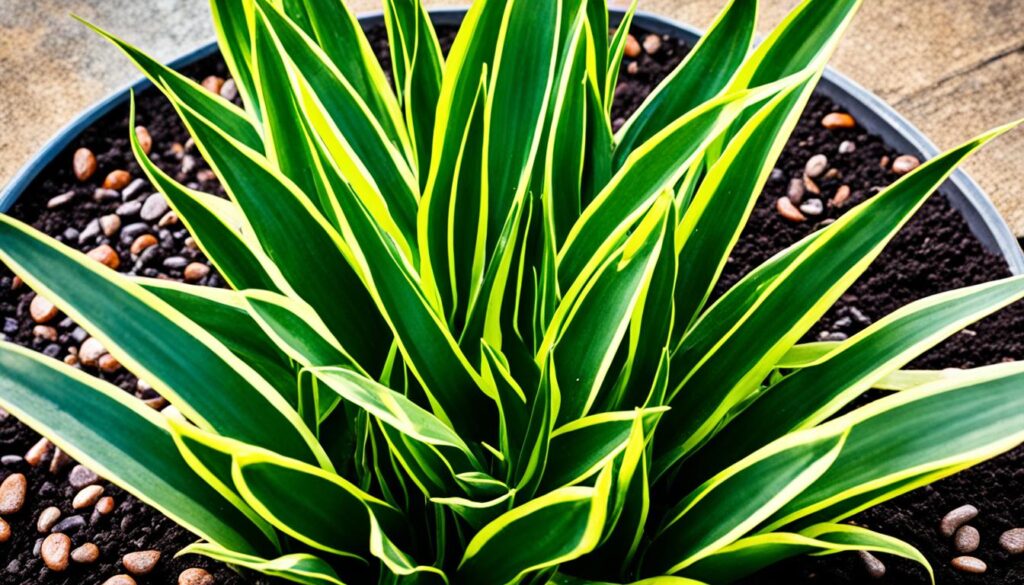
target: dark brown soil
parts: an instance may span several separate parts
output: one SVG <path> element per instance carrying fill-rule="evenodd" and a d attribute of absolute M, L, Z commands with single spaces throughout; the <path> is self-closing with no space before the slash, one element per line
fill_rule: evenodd
<path fill-rule="evenodd" d="M 778 165 L 778 171 L 764 191 L 718 287 L 718 295 L 756 265 L 896 179 L 879 161 L 899 155 L 862 129 L 827 131 L 818 121 L 837 106 L 815 96 Z M 994 543 L 1004 529 L 1024 524 L 1024 451 L 1020 450 L 864 513 L 854 521 L 916 544 L 935 565 L 939 584 L 982 583 L 1024 584 L 1024 562 L 1007 558 Z M 32 185 L 10 213 L 84 251 L 108 243 L 119 252 L 122 272 L 181 279 L 181 260 L 206 262 L 200 253 L 185 245 L 187 234 L 178 224 L 159 229 L 151 223 L 123 232 L 139 219 L 126 216 L 119 234 L 80 239 L 81 232 L 98 217 L 114 212 L 124 201 L 94 202 L 93 193 L 108 171 L 125 168 L 136 178 L 142 174 L 129 152 L 127 107 L 119 109 L 88 131 Z M 106 486 L 119 505 L 113 514 L 91 523 L 70 534 L 76 546 L 91 540 L 103 551 L 99 564 L 56 574 L 46 570 L 32 548 L 38 538 L 34 524 L 42 509 L 55 504 L 69 517 L 74 490 L 67 482 L 68 467 L 58 474 L 16 461 L 0 466 L 0 479 L 15 471 L 29 475 L 30 500 L 22 512 L 9 518 L 15 536 L 0 548 L 0 583 L 97 584 L 119 571 L 119 557 L 135 550 L 158 549 L 165 554 L 157 569 L 144 583 L 174 583 L 179 572 L 189 566 L 207 566 L 222 585 L 263 582 L 252 575 L 238 576 L 224 566 L 194 557 L 172 561 L 173 553 L 195 538 L 116 487 Z M 906 303 L 933 293 L 1009 275 L 1004 260 L 985 251 L 944 197 L 934 197 L 849 292 L 806 337 L 849 335 Z M 1018 304 L 956 336 L 914 362 L 921 367 L 970 367 L 1024 357 L 1024 306 Z M 153 161 L 193 187 L 217 193 L 222 191 L 195 150 L 187 148 L 188 137 L 167 102 L 148 91 L 139 98 L 139 121 L 154 136 Z M 11 273 L 0 265 L 0 336 L 62 359 L 81 343 L 84 333 L 62 315 L 54 320 L 59 335 L 55 342 L 35 339 L 27 312 L 32 293 L 25 288 L 12 289 Z M 819 182 L 826 204 L 843 183 L 853 190 L 847 206 L 825 206 L 824 215 L 799 225 L 780 219 L 773 206 L 784 193 L 791 178 L 800 176 L 807 157 L 824 153 L 839 175 Z M 946 510 L 971 502 L 983 512 L 973 524 L 981 531 L 983 544 L 977 555 L 990 564 L 988 575 L 973 578 L 953 572 L 947 562 L 954 556 L 951 543 L 939 536 L 936 525 Z M 630 59 L 624 63 L 612 119 L 623 120 L 685 55 L 686 46 L 667 38 L 657 55 L 641 55 L 630 75 Z M 816 559 L 796 559 L 748 580 L 750 584 L 857 583 L 868 580 L 855 554 Z M 0 422 L 0 455 L 22 455 L 39 437 L 11 417 Z M 100 169 L 86 184 L 78 184 L 71 174 L 71 154 L 80 145 L 96 152 Z M 926 583 L 923 571 L 908 562 L 883 557 L 890 571 L 882 583 Z M 127 250 L 140 233 L 153 233 L 161 242 L 141 262 Z M 186 69 L 197 80 L 211 74 L 227 77 L 223 63 L 215 56 Z M 123 370 L 112 374 L 89 370 L 146 399 L 153 395 L 138 389 L 135 378 Z M 77 194 L 74 202 L 54 210 L 45 209 L 48 199 L 73 189 Z M 388 55 L 384 36 L 379 29 L 370 36 L 381 58 Z M 853 153 L 839 154 L 839 143 L 848 140 L 857 145 Z M 224 285 L 214 271 L 202 284 Z M 154 190 L 147 184 L 133 199 L 141 200 Z M 442 32 L 443 44 L 450 42 L 452 30 Z"/>

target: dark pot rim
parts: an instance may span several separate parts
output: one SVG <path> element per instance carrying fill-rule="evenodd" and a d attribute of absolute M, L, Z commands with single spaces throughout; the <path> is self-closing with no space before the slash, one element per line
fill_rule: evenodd
<path fill-rule="evenodd" d="M 880 98 L 842 74 L 828 67 L 817 90 L 849 112 L 866 130 L 881 137 L 885 143 L 899 151 L 927 160 L 941 152 L 924 134 Z M 1002 256 L 1014 274 L 1024 274 L 1024 253 L 1009 227 L 980 186 L 962 170 L 957 170 L 941 191 L 953 206 L 966 220 L 971 231 L 987 249 Z M 130 90 L 138 92 L 153 87 L 148 80 L 142 79 L 127 87 L 119 90 L 86 110 L 64 127 L 50 140 L 20 169 L 0 192 L 0 212 L 6 212 L 46 167 L 71 146 L 84 131 L 114 109 L 127 103 Z M 633 22 L 639 27 L 657 34 L 668 34 L 693 43 L 702 35 L 698 29 L 654 14 L 638 12 Z M 167 63 L 173 68 L 180 69 L 217 52 L 217 43 L 211 42 Z M 442 24 L 459 24 L 467 8 L 440 8 L 429 10 L 435 21 Z M 363 14 L 358 19 L 365 25 L 384 24 L 381 12 Z M 622 18 L 622 10 L 612 10 L 612 23 Z"/>

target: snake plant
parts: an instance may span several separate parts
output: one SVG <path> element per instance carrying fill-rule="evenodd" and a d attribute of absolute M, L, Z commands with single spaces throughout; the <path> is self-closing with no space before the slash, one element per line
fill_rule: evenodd
<path fill-rule="evenodd" d="M 800 342 L 960 161 L 1011 126 L 1000 128 L 934 158 L 756 269 L 716 300 L 711 294 L 742 228 L 859 0 L 805 0 L 755 49 L 756 0 L 732 0 L 680 66 L 615 133 L 609 119 L 634 5 L 609 37 L 609 9 L 602 0 L 476 0 L 446 56 L 420 0 L 384 0 L 384 18 L 391 48 L 390 78 L 354 17 L 340 0 L 212 0 L 220 46 L 245 103 L 241 109 L 102 30 L 167 96 L 227 192 L 226 199 L 182 186 L 149 160 L 132 132 L 133 153 L 227 283 L 226 290 L 124 276 L 6 216 L 0 217 L 0 259 L 105 345 L 112 355 L 171 402 L 161 413 L 87 373 L 10 344 L 0 345 L 0 404 L 94 470 L 199 536 L 186 550 L 294 582 L 320 585 L 346 583 L 728 583 L 795 554 L 869 550 L 929 563 L 907 543 L 842 521 L 859 511 L 1008 450 L 1024 440 L 1024 363 L 1011 363 L 965 371 L 903 370 L 915 357 L 967 325 L 1023 297 L 1024 279 L 1015 277 L 937 295 L 908 305 L 843 342 Z M 887 397 L 841 415 L 852 400 L 874 387 Z"/>

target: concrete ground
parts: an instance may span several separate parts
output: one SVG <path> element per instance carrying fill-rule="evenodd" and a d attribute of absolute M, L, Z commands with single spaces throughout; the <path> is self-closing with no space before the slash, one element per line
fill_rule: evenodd
<path fill-rule="evenodd" d="M 1024 2 L 1017 0 L 867 0 L 832 63 L 839 70 L 886 99 L 942 147 L 950 147 L 990 127 L 1024 116 Z M 132 66 L 117 52 L 68 16 L 72 12 L 111 30 L 165 60 L 185 52 L 213 38 L 206 0 L 0 0 L 0 137 L 0 185 L 6 182 L 55 132 L 82 109 L 139 76 Z M 966 168 L 988 192 L 1016 232 L 1024 236 L 1024 130 L 1019 130 L 984 150 Z M 709 24 L 725 0 L 640 0 L 641 8 L 702 27 Z M 762 31 L 777 23 L 798 0 L 762 0 Z M 378 10 L 380 0 L 347 0 L 356 11 Z M 469 0 L 427 0 L 430 5 L 465 5 Z"/>

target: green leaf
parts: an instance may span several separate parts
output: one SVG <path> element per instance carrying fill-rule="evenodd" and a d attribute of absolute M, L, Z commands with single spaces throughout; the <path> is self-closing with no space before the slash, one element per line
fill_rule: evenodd
<path fill-rule="evenodd" d="M 723 466 L 740 459 L 764 444 L 792 431 L 817 425 L 901 367 L 962 328 L 1024 297 L 1024 277 L 1015 277 L 939 294 L 910 304 L 893 313 L 841 344 L 815 363 L 804 367 L 763 391 L 750 406 L 730 420 L 724 428 L 686 463 L 688 476 L 699 481 Z"/>
<path fill-rule="evenodd" d="M 285 400 L 254 370 L 233 354 L 212 335 L 145 289 L 77 251 L 59 244 L 7 216 L 0 215 L 0 259 L 22 277 L 32 289 L 43 295 L 103 343 L 104 347 L 128 369 L 144 379 L 200 427 L 241 441 L 274 449 L 293 457 L 328 464 L 322 450 Z"/>
<path fill-rule="evenodd" d="M 523 575 L 531 571 L 554 566 L 579 557 L 593 550 L 598 544 L 605 522 L 612 475 L 610 467 L 598 480 L 594 487 L 566 487 L 534 499 L 503 514 L 482 529 L 470 540 L 453 581 L 456 585 L 480 583 L 502 584 L 516 582 Z"/>
<path fill-rule="evenodd" d="M 603 94 L 604 98 L 604 113 L 606 117 L 610 115 L 622 61 L 624 54 L 626 41 L 630 31 L 631 25 L 639 4 L 639 0 L 633 0 L 630 4 L 618 26 L 612 39 L 608 51 L 607 70 L 604 76 Z"/>
<path fill-rule="evenodd" d="M 179 454 L 163 417 L 120 389 L 36 352 L 7 343 L 0 343 L 0 406 L 36 431 L 50 439 L 63 451 L 195 534 L 229 548 L 249 553 L 270 552 L 274 546 L 243 514 L 197 476 Z"/>
<path fill-rule="evenodd" d="M 291 554 L 269 560 L 253 555 L 245 554 L 222 547 L 212 543 L 198 542 L 186 546 L 176 556 L 195 554 L 205 556 L 224 563 L 253 570 L 263 574 L 284 579 L 304 585 L 345 585 L 337 576 L 335 572 L 327 562 L 310 554 L 302 553 Z"/>
<path fill-rule="evenodd" d="M 258 122 L 262 117 L 262 113 L 251 66 L 251 46 L 252 42 L 248 22 L 252 4 L 247 0 L 210 0 L 210 7 L 221 53 L 248 109 L 253 112 L 253 116 Z"/>
<path fill-rule="evenodd" d="M 848 428 L 849 438 L 832 468 L 766 522 L 766 531 L 783 526 L 806 526 L 819 522 L 840 520 L 853 512 L 851 505 L 861 508 L 867 504 L 856 499 L 861 494 L 872 493 L 871 503 L 878 503 L 952 473 L 965 465 L 993 457 L 1024 442 L 1024 394 L 1020 390 L 1024 377 L 1024 365 L 1017 362 L 976 369 L 968 376 L 961 376 L 883 398 L 820 427 L 821 432 Z"/>
<path fill-rule="evenodd" d="M 731 0 L 683 61 L 650 95 L 619 131 L 616 142 L 615 167 L 619 168 L 634 149 L 654 136 L 658 131 L 714 97 L 726 87 L 746 57 L 752 44 L 757 16 L 757 0 Z"/>
<path fill-rule="evenodd" d="M 717 475 L 692 492 L 670 511 L 642 560 L 642 573 L 648 575 L 676 573 L 737 540 L 807 489 L 834 465 L 847 438 L 843 429 L 830 428 L 794 434 L 774 442 Z"/>

